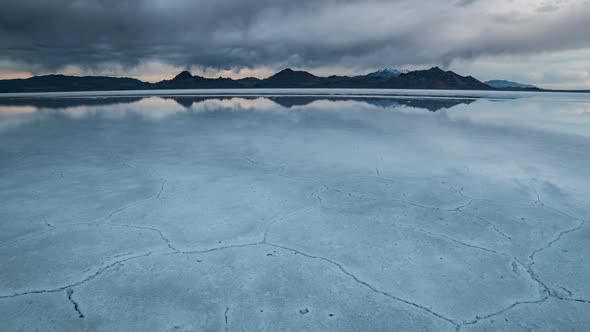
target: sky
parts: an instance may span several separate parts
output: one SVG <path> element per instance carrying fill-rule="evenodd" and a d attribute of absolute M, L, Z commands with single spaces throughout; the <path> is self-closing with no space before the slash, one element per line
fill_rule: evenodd
<path fill-rule="evenodd" d="M 0 79 L 21 78 L 50 73 L 126 76 L 152 81 L 171 78 L 184 69 L 208 77 L 266 77 L 285 67 L 307 70 L 318 75 L 344 74 L 348 75 L 363 74 L 380 68 L 421 69 L 436 66 L 465 75 L 472 75 L 481 80 L 505 79 L 534 84 L 545 88 L 590 89 L 590 0 L 420 0 L 192 0 L 2 0 L 0 7 Z"/>

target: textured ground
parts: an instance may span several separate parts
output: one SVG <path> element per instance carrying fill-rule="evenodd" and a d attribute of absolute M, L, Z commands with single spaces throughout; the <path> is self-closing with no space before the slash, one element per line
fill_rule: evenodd
<path fill-rule="evenodd" d="M 503 109 L 544 112 L 550 106 L 565 111 L 588 106 L 583 101 L 575 104 L 526 101 L 478 101 L 435 113 L 409 107 L 378 107 L 350 101 L 321 102 L 287 110 L 267 99 L 206 101 L 187 107 L 171 100 L 151 99 L 130 104 L 52 109 L 0 108 L 0 193 L 0 329 L 7 331 L 228 331 L 253 330 L 364 331 L 586 331 L 590 325 L 590 215 L 589 194 L 590 138 L 559 127 L 520 127 L 500 121 Z M 500 114 L 490 122 L 476 116 L 478 111 Z"/>

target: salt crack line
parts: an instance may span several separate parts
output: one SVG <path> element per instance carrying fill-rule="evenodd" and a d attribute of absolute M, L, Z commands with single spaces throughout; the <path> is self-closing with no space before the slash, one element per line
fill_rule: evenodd
<path fill-rule="evenodd" d="M 271 227 L 280 222 L 289 218 L 297 215 L 306 213 L 315 209 L 317 207 L 315 206 L 310 206 L 292 212 L 285 215 L 280 216 L 276 218 L 269 223 L 267 225 L 264 234 L 262 243 L 266 242 L 267 239 L 270 232 Z"/>
<path fill-rule="evenodd" d="M 263 240 L 258 242 L 243 244 L 233 245 L 218 247 L 211 248 L 209 249 L 190 251 L 180 251 L 176 253 L 168 253 L 168 255 L 182 254 L 183 255 L 201 254 L 205 254 L 218 251 L 230 249 L 241 248 L 260 246 L 266 244 Z"/>
<path fill-rule="evenodd" d="M 68 288 L 66 292 L 67 297 L 74 307 L 74 309 L 78 314 L 79 318 L 84 318 L 84 314 L 81 311 L 79 305 L 73 298 L 74 291 L 72 288 Z"/>
<path fill-rule="evenodd" d="M 498 251 L 497 251 L 483 247 L 466 243 L 456 239 L 443 234 L 436 233 L 425 230 L 421 228 L 407 227 L 410 229 L 418 231 L 432 236 L 442 238 L 460 245 L 471 248 L 480 250 L 491 253 L 509 258 L 511 257 L 506 254 Z"/>
<path fill-rule="evenodd" d="M 474 202 L 476 199 L 470 199 L 470 201 L 462 205 L 452 209 L 447 209 L 436 207 L 427 206 L 408 201 L 395 199 L 380 199 L 369 197 L 357 195 L 344 191 L 337 189 L 332 188 L 328 188 L 327 190 L 335 192 L 352 197 L 357 199 L 373 201 L 389 201 L 396 202 L 413 206 L 425 209 L 429 209 L 438 211 L 449 212 L 458 212 L 463 214 L 469 216 L 476 218 L 484 222 L 490 226 L 494 232 L 498 233 L 501 236 L 509 240 L 513 239 L 508 235 L 503 232 L 493 223 L 488 220 L 474 214 L 461 210 Z"/>
<path fill-rule="evenodd" d="M 495 317 L 515 308 L 515 307 L 528 304 L 537 304 L 542 303 L 548 300 L 550 296 L 546 296 L 538 300 L 530 301 L 524 301 L 516 302 L 512 304 L 507 307 L 493 313 L 488 314 L 483 316 L 477 316 L 474 320 L 461 323 L 457 329 L 457 331 L 466 326 L 473 325 L 477 324 L 479 321 Z"/>
<path fill-rule="evenodd" d="M 446 321 L 456 327 L 460 326 L 455 321 L 440 314 L 435 312 L 432 310 L 419 304 L 400 298 L 386 292 L 379 290 L 374 286 L 366 282 L 361 280 L 357 277 L 351 273 L 346 270 L 342 265 L 330 259 L 323 257 L 310 255 L 295 249 L 267 242 L 266 245 L 277 248 L 292 252 L 303 256 L 308 258 L 320 260 L 331 264 L 335 266 L 343 273 L 349 277 L 357 283 L 362 285 L 366 287 L 375 293 L 379 294 L 427 312 L 440 319 Z"/>
<path fill-rule="evenodd" d="M 75 283 L 60 287 L 49 289 L 33 290 L 14 294 L 10 295 L 0 295 L 0 299 L 14 298 L 26 295 L 37 294 L 55 293 L 79 286 L 94 279 L 103 273 L 116 266 L 119 264 L 133 260 L 139 258 L 151 256 L 152 252 L 134 256 L 121 260 L 116 261 L 101 268 L 100 268 L 95 272 L 84 279 Z"/>
<path fill-rule="evenodd" d="M 227 307 L 224 313 L 225 327 L 225 331 L 228 332 L 229 330 L 229 315 L 230 307 Z"/>
<path fill-rule="evenodd" d="M 166 237 L 162 231 L 156 228 L 146 226 L 142 226 L 129 224 L 122 224 L 107 222 L 103 222 L 103 224 L 105 224 L 117 227 L 123 227 L 133 229 L 149 230 L 150 231 L 156 232 L 169 248 L 175 251 L 179 251 L 178 249 L 173 246 L 170 240 Z"/>
<path fill-rule="evenodd" d="M 508 240 L 512 240 L 511 236 L 508 235 L 503 232 L 492 222 L 475 214 L 468 212 L 465 211 L 461 209 L 456 210 L 465 215 L 467 215 L 478 219 L 484 222 L 490 226 L 496 233 Z"/>
<path fill-rule="evenodd" d="M 586 223 L 585 221 L 582 221 L 577 227 L 567 230 L 560 232 L 556 238 L 552 240 L 544 246 L 532 252 L 529 256 L 530 260 L 534 262 L 535 256 L 537 254 L 552 247 L 556 242 L 560 241 L 562 237 L 566 235 L 577 231 L 584 227 Z"/>

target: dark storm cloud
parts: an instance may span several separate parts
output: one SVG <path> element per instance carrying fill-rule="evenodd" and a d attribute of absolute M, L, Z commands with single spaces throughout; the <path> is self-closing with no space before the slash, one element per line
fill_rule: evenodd
<path fill-rule="evenodd" d="M 444 64 L 456 60 L 494 54 L 518 54 L 590 47 L 590 38 L 586 26 L 590 19 L 590 9 L 587 0 L 562 4 L 567 1 L 544 2 L 539 6 L 536 1 L 505 1 L 505 11 L 498 4 L 474 0 L 461 0 L 446 3 L 435 0 L 415 1 L 355 0 L 344 1 L 328 0 L 267 0 L 249 1 L 225 0 L 3 0 L 0 9 L 0 59 L 36 70 L 58 70 L 69 64 L 93 69 L 105 64 L 136 65 L 146 61 L 157 61 L 177 66 L 195 66 L 224 68 L 289 65 L 296 66 L 318 67 L 336 65 L 372 68 L 387 65 L 400 66 L 408 64 Z"/>
<path fill-rule="evenodd" d="M 479 0 L 458 0 L 457 3 L 458 6 L 465 7 L 470 5 L 474 3 Z"/>

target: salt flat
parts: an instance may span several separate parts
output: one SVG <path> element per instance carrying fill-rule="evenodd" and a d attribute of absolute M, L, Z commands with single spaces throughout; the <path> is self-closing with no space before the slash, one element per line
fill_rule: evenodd
<path fill-rule="evenodd" d="M 590 325 L 590 259 L 586 251 L 590 240 L 590 95 L 580 94 L 329 90 L 245 91 L 233 96 L 231 91 L 186 92 L 7 95 L 0 97 L 0 313 L 5 331 L 491 331 L 585 331 Z"/>

